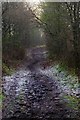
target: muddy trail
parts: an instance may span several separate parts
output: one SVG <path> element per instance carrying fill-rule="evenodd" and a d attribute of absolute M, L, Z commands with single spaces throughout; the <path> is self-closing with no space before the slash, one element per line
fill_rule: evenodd
<path fill-rule="evenodd" d="M 7 119 L 9 120 L 18 119 L 18 120 L 22 118 L 22 119 L 26 120 L 35 119 L 45 120 L 50 119 L 61 118 L 59 119 L 70 118 L 75 114 L 69 109 L 71 108 L 66 107 L 64 100 L 62 99 L 61 98 L 62 93 L 60 88 L 58 84 L 55 79 L 41 73 L 40 71 L 43 67 L 42 63 L 46 60 L 46 54 L 45 50 L 39 49 L 33 49 L 35 50 L 31 50 L 30 53 L 31 58 L 29 60 L 25 60 L 24 66 L 19 69 L 21 70 L 17 70 L 12 76 L 4 76 L 3 79 L 3 92 L 4 96 L 3 103 L 3 109 L 2 114 L 3 120 Z"/>

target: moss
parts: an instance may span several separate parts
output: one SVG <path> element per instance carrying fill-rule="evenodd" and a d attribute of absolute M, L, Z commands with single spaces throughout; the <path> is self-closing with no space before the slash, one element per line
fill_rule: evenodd
<path fill-rule="evenodd" d="M 1 92 L 0 94 L 0 109 L 2 109 L 2 100 L 5 98 L 4 95 L 3 96 Z"/>
<path fill-rule="evenodd" d="M 75 70 L 73 68 L 69 68 L 65 62 L 61 63 L 63 62 L 59 62 L 59 66 L 58 70 L 61 71 L 63 71 L 67 73 L 66 75 L 72 74 L 70 75 L 75 76 L 77 76 L 75 74 Z"/>
<path fill-rule="evenodd" d="M 68 106 L 75 110 L 78 110 L 78 106 L 79 104 L 80 98 L 75 97 L 77 96 L 66 95 L 64 96 L 63 96 L 65 100 L 66 98 L 67 102 L 68 100 L 67 105 Z"/>
<path fill-rule="evenodd" d="M 2 65 L 2 71 L 3 75 L 11 75 L 13 72 L 15 70 L 9 67 L 4 63 Z"/>
<path fill-rule="evenodd" d="M 68 68 L 65 63 L 62 63 L 62 61 L 59 65 L 59 69 L 62 71 L 68 70 Z"/>

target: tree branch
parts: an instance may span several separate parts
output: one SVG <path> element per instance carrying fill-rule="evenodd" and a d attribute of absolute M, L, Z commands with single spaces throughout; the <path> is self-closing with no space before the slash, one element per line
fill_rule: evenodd
<path fill-rule="evenodd" d="M 4 10 L 2 8 L 2 15 L 5 13 L 8 8 L 8 4 L 9 3 L 4 3 L 4 6 L 6 4 L 6 6 Z"/>
<path fill-rule="evenodd" d="M 72 5 L 71 4 L 69 5 L 70 4 L 66 2 L 67 8 L 69 12 L 69 14 L 71 21 L 72 26 L 73 26 L 73 22 L 72 9 Z"/>
<path fill-rule="evenodd" d="M 55 35 L 51 32 L 49 27 L 48 24 L 43 21 L 38 17 L 36 15 L 29 6 L 28 7 L 32 14 L 36 19 L 39 24 L 45 28 L 48 33 L 52 36 L 53 36 Z"/>

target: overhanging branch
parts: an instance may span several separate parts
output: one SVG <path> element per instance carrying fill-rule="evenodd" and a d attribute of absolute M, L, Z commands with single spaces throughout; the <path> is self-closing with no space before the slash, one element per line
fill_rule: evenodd
<path fill-rule="evenodd" d="M 48 33 L 52 36 L 53 36 L 55 35 L 51 32 L 49 27 L 48 24 L 43 21 L 38 17 L 36 15 L 29 6 L 28 7 L 32 14 L 40 25 L 44 27 Z"/>

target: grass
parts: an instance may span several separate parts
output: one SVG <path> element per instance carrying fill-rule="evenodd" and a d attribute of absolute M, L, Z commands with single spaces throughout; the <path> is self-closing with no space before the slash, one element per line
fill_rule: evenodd
<path fill-rule="evenodd" d="M 15 70 L 9 67 L 4 63 L 3 63 L 2 67 L 3 75 L 11 75 L 14 71 Z"/>
<path fill-rule="evenodd" d="M 62 64 L 58 64 L 57 66 L 56 64 L 57 76 L 58 76 L 60 81 L 67 85 L 69 86 L 67 87 L 70 87 L 72 89 L 77 89 L 79 85 L 78 82 L 78 78 L 75 74 L 73 70 L 73 72 L 69 72 L 67 67 L 65 66 L 67 65 Z M 59 75 L 63 74 L 63 76 L 62 77 Z M 72 74 L 71 75 L 71 73 L 72 73 Z"/>
<path fill-rule="evenodd" d="M 6 97 L 2 94 L 2 90 L 0 88 L 0 111 L 2 108 L 2 102 L 5 98 Z"/>
<path fill-rule="evenodd" d="M 57 78 L 58 77 L 61 84 L 63 84 L 63 86 L 66 86 L 72 90 L 72 88 L 75 92 L 78 87 L 79 87 L 77 75 L 76 77 L 74 69 L 71 71 L 69 71 L 67 66 L 64 64 L 58 64 L 56 65 L 55 66 L 57 74 Z M 76 96 L 72 94 L 64 94 L 63 97 L 63 99 L 67 101 L 67 103 L 66 103 L 68 107 L 69 107 L 75 110 L 78 110 L 79 106 L 79 104 L 80 98 L 79 98 Z M 62 77 L 59 75 L 63 74 L 63 76 Z"/>
<path fill-rule="evenodd" d="M 78 98 L 75 96 L 68 95 L 64 95 L 63 98 L 67 100 L 67 106 L 68 106 L 73 109 L 76 110 L 78 110 L 80 98 Z"/>
<path fill-rule="evenodd" d="M 74 68 L 70 68 L 65 64 L 67 63 L 64 63 L 60 62 L 59 64 L 59 68 L 58 69 L 60 72 L 63 71 L 67 72 L 67 74 L 71 74 L 72 76 L 76 76 L 75 71 L 75 69 Z"/>

